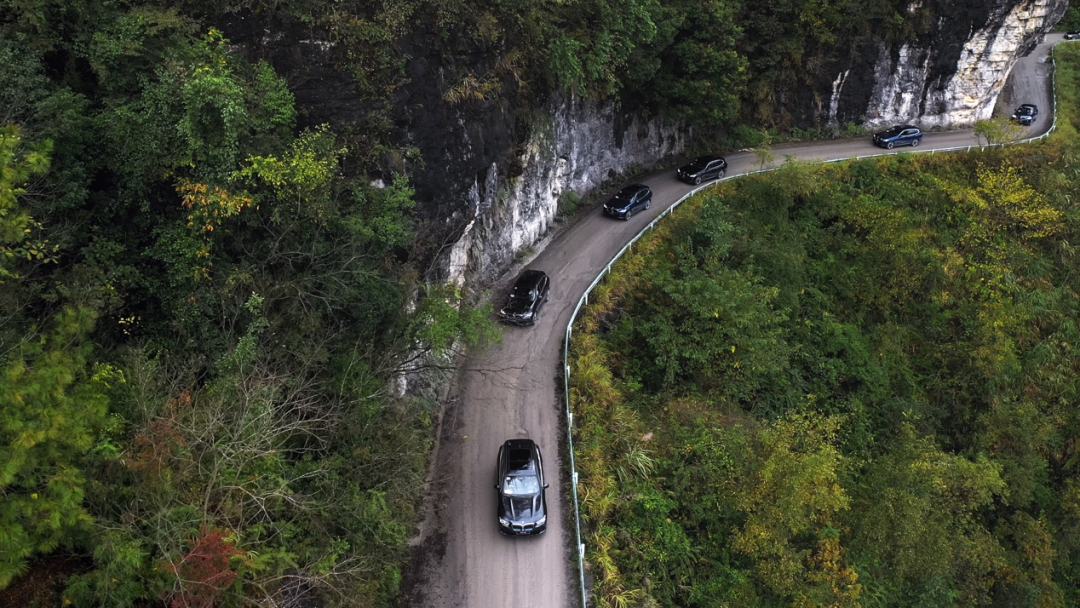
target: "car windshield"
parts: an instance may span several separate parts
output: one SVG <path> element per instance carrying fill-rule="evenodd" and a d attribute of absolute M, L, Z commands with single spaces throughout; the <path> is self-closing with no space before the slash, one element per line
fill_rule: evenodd
<path fill-rule="evenodd" d="M 1029 114 L 1033 113 L 1034 109 L 1033 107 L 1029 106 L 1021 106 L 1017 111 L 1018 114 Z"/>
<path fill-rule="evenodd" d="M 624 200 L 630 200 L 637 191 L 637 189 L 623 189 L 616 193 L 614 196 L 615 199 Z"/>
<path fill-rule="evenodd" d="M 692 161 L 689 165 L 689 170 L 692 172 L 697 172 L 702 170 L 706 168 L 711 159 L 707 158 L 699 158 Z"/>
<path fill-rule="evenodd" d="M 517 476 L 508 476 L 504 479 L 502 491 L 504 495 L 511 496 L 524 496 L 537 494 L 540 490 L 539 480 L 536 476 L 530 475 L 521 475 Z"/>
<path fill-rule="evenodd" d="M 532 286 L 515 286 L 511 293 L 510 297 L 513 299 L 530 301 L 534 299 L 534 293 L 532 290 Z"/>

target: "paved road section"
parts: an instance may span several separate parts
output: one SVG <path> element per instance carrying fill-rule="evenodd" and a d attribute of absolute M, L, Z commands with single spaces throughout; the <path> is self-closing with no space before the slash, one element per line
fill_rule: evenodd
<path fill-rule="evenodd" d="M 419 557 L 409 578 L 409 590 L 402 604 L 414 608 L 555 608 L 581 605 L 572 513 L 573 508 L 564 493 L 568 483 L 564 460 L 565 422 L 561 397 L 557 390 L 563 338 L 573 309 L 585 290 L 616 253 L 655 216 L 694 188 L 676 180 L 674 168 L 652 174 L 643 179 L 654 191 L 653 207 L 625 222 L 604 217 L 598 206 L 550 241 L 526 267 L 544 270 L 552 279 L 551 296 L 536 327 L 505 329 L 501 343 L 474 354 L 465 362 L 444 415 L 433 467 L 428 516 L 416 541 Z M 549 506 L 548 532 L 539 538 L 506 538 L 499 534 L 496 516 L 495 461 L 500 444 L 508 438 L 531 438 L 540 445 L 551 487 L 547 495 Z M 1039 120 L 1023 136 L 1031 138 L 1051 128 L 1048 51 L 1061 34 L 1052 36 L 1016 66 L 1008 103 L 1037 103 L 1041 109 Z M 772 149 L 778 163 L 788 155 L 809 162 L 887 153 L 866 139 L 784 144 Z M 979 145 L 972 131 L 928 133 L 917 150 L 922 151 Z M 727 154 L 729 176 L 759 170 L 757 157 L 750 151 Z M 906 146 L 890 153 L 912 152 Z"/>

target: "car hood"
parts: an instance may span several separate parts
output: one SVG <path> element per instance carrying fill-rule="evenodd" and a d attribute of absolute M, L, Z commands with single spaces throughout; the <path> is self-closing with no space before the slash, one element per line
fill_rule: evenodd
<path fill-rule="evenodd" d="M 515 523 L 534 523 L 545 514 L 542 493 L 530 496 L 502 496 L 500 502 L 500 511 L 499 516 Z"/>
<path fill-rule="evenodd" d="M 631 201 L 629 199 L 617 198 L 611 198 L 606 202 L 604 206 L 609 208 L 616 209 L 623 209 L 629 206 Z"/>
<path fill-rule="evenodd" d="M 525 314 L 531 311 L 532 300 L 511 298 L 502 310 L 502 314 L 517 315 Z"/>
<path fill-rule="evenodd" d="M 689 175 L 695 175 L 705 170 L 704 166 L 691 165 L 687 165 L 680 168 L 678 172 Z"/>

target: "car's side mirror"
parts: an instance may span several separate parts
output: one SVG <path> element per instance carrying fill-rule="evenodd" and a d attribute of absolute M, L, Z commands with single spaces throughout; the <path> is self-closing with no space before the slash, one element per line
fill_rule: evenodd
<path fill-rule="evenodd" d="M 548 483 L 544 483 L 543 488 L 544 488 L 546 489 L 550 487 L 550 484 Z"/>
<path fill-rule="evenodd" d="M 499 484 L 495 484 L 492 486 L 496 489 L 499 489 Z"/>

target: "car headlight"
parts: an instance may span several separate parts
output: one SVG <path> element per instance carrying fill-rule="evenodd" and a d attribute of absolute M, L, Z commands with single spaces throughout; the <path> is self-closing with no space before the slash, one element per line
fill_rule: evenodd
<path fill-rule="evenodd" d="M 499 520 L 500 525 L 504 527 L 510 527 L 511 525 L 510 521 L 504 518 L 500 517 Z"/>
<path fill-rule="evenodd" d="M 536 526 L 541 526 L 545 524 L 546 524 L 546 516 L 547 515 L 543 516 L 536 522 Z"/>

